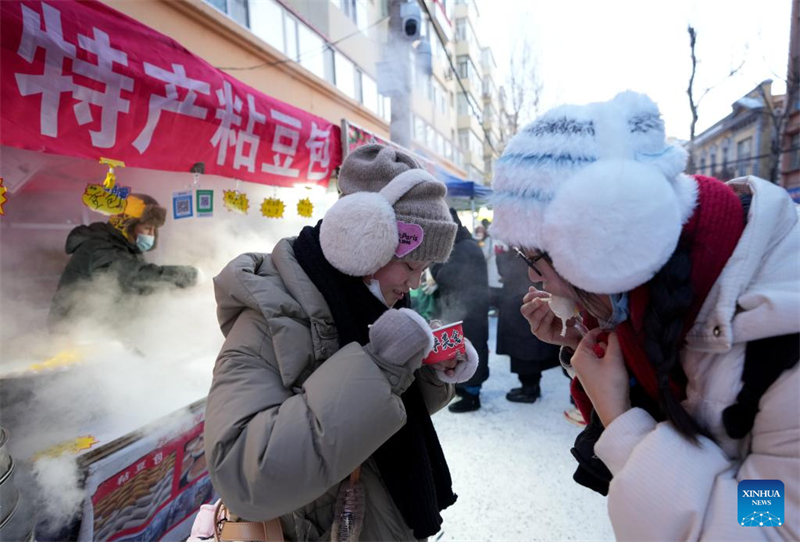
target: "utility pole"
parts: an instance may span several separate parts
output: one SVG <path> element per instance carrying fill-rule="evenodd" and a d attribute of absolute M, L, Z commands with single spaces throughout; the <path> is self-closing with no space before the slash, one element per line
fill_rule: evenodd
<path fill-rule="evenodd" d="M 389 42 L 384 52 L 386 57 L 382 60 L 391 67 L 390 71 L 395 80 L 392 86 L 395 90 L 391 96 L 391 112 L 390 139 L 395 143 L 406 148 L 410 148 L 411 142 L 411 96 L 412 88 L 410 64 L 409 60 L 411 55 L 411 42 L 404 36 L 402 25 L 401 6 L 407 2 L 403 0 L 389 0 Z"/>

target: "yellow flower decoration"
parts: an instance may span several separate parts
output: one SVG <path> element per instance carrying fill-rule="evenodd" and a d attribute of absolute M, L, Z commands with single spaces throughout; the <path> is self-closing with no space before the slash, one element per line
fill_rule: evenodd
<path fill-rule="evenodd" d="M 297 211 L 299 215 L 303 217 L 310 218 L 313 216 L 313 205 L 309 198 L 306 198 L 299 201 L 297 205 Z"/>
<path fill-rule="evenodd" d="M 247 195 L 234 190 L 223 190 L 223 206 L 229 211 L 247 215 L 249 208 L 249 201 Z"/>
<path fill-rule="evenodd" d="M 271 218 L 282 218 L 285 210 L 285 205 L 280 199 L 274 198 L 265 198 L 262 203 L 261 208 L 261 212 L 264 217 Z"/>
<path fill-rule="evenodd" d="M 3 204 L 7 202 L 9 200 L 4 196 L 7 192 L 7 188 L 3 185 L 3 179 L 4 178 L 0 177 L 0 215 L 4 215 L 3 206 Z"/>

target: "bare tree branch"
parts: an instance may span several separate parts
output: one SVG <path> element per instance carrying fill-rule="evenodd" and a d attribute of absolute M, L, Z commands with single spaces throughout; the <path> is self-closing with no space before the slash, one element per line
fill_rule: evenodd
<path fill-rule="evenodd" d="M 758 87 L 771 121 L 770 153 L 771 157 L 769 180 L 775 184 L 779 181 L 782 156 L 784 151 L 783 142 L 792 110 L 792 105 L 796 102 L 800 89 L 800 57 L 793 55 L 790 60 L 786 81 L 786 93 L 783 98 L 782 107 L 777 108 L 771 96 L 767 96 L 763 84 Z"/>
<path fill-rule="evenodd" d="M 539 75 L 538 68 L 531 54 L 530 43 L 526 41 L 521 48 L 516 48 L 511 58 L 509 74 L 505 85 L 501 87 L 501 113 L 505 121 L 510 136 L 514 135 L 522 126 L 537 115 L 543 89 L 543 84 Z"/>
<path fill-rule="evenodd" d="M 744 67 L 745 61 L 744 60 L 736 67 L 731 69 L 726 77 L 714 84 L 706 88 L 696 102 L 696 104 L 698 107 L 700 103 L 706 95 L 720 85 L 735 75 Z"/>
<path fill-rule="evenodd" d="M 692 68 L 687 90 L 691 115 L 689 150 L 689 158 L 687 166 L 687 171 L 691 173 L 695 172 L 694 153 L 694 144 L 696 136 L 696 128 L 699 116 L 698 111 L 700 103 L 709 93 L 720 85 L 734 76 L 744 67 L 745 59 L 736 67 L 731 68 L 725 78 L 703 90 L 699 98 L 695 98 L 695 91 L 694 87 L 697 70 L 698 60 L 696 54 L 697 32 L 690 23 L 687 27 L 689 39 L 691 62 Z"/>
<path fill-rule="evenodd" d="M 691 63 L 692 69 L 688 85 L 687 91 L 692 118 L 690 128 L 689 158 L 688 171 L 694 173 L 694 168 L 693 149 L 696 132 L 696 126 L 698 119 L 697 105 L 694 98 L 694 82 L 696 74 L 697 60 L 695 51 L 696 43 L 696 31 L 690 24 L 687 29 L 690 41 Z"/>

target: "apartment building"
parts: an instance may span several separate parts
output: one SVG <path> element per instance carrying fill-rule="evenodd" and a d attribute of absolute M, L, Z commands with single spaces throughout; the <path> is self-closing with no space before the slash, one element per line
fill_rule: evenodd
<path fill-rule="evenodd" d="M 384 47 L 389 35 L 389 0 L 103 0 L 116 9 L 172 37 L 198 56 L 263 92 L 336 123 L 343 118 L 383 138 L 390 138 L 391 98 L 381 93 L 379 66 L 385 59 Z M 443 169 L 446 174 L 487 184 L 494 155 L 486 152 L 487 110 L 496 118 L 496 106 L 488 106 L 484 97 L 484 53 L 474 29 L 478 14 L 474 0 L 418 0 L 422 16 L 421 37 L 411 46 L 411 148 Z M 414 58 L 423 40 L 430 46 L 432 70 L 420 69 Z"/>
<path fill-rule="evenodd" d="M 781 108 L 784 96 L 773 96 L 771 91 L 772 81 L 766 80 L 732 104 L 731 113 L 697 136 L 693 145 L 693 154 L 695 173 L 713 176 L 726 181 L 732 178 L 748 175 L 753 175 L 769 179 L 775 160 L 770 151 L 774 125 L 770 110 Z"/>

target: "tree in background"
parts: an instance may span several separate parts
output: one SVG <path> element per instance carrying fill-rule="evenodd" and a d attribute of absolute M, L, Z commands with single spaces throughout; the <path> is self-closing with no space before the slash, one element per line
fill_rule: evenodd
<path fill-rule="evenodd" d="M 518 132 L 520 128 L 537 116 L 540 101 L 543 89 L 543 85 L 536 61 L 532 55 L 530 43 L 526 40 L 522 47 L 513 47 L 514 52 L 511 57 L 509 74 L 506 79 L 506 84 L 500 87 L 499 94 L 500 108 L 504 126 L 503 137 L 509 139 Z"/>
<path fill-rule="evenodd" d="M 731 78 L 743 68 L 744 64 L 744 59 L 736 68 L 731 68 L 727 76 L 717 83 L 708 87 L 700 93 L 699 97 L 696 97 L 695 90 L 695 79 L 697 71 L 698 60 L 696 54 L 697 31 L 690 23 L 687 28 L 690 42 L 691 66 L 692 67 L 687 90 L 692 118 L 690 126 L 689 153 L 689 161 L 687 165 L 687 171 L 692 174 L 695 170 L 694 161 L 694 143 L 696 135 L 696 126 L 699 118 L 698 109 L 701 101 L 715 88 L 725 81 Z"/>
<path fill-rule="evenodd" d="M 784 152 L 790 152 L 794 149 L 784 148 L 785 135 L 792 109 L 792 104 L 796 103 L 800 89 L 800 56 L 792 50 L 785 82 L 786 86 L 786 93 L 778 104 L 766 94 L 763 85 L 759 87 L 766 110 L 772 121 L 772 127 L 770 141 L 771 164 L 769 180 L 774 183 L 778 183 L 780 172 L 781 159 Z"/>

